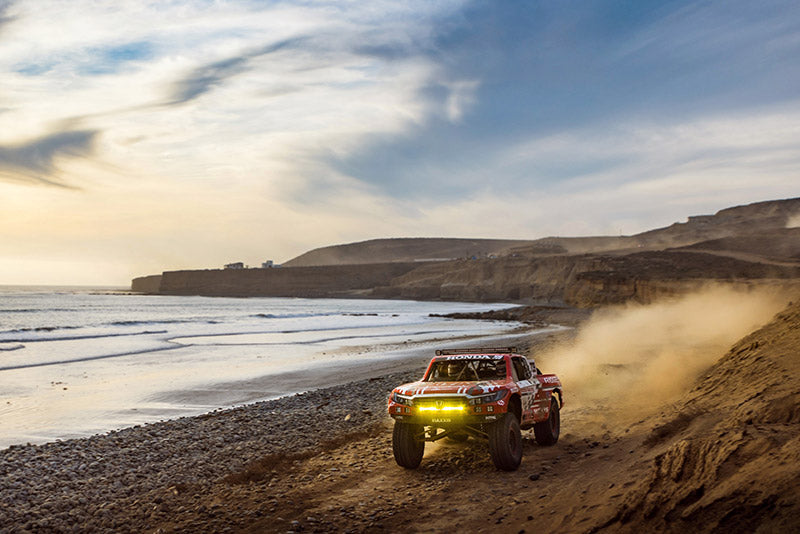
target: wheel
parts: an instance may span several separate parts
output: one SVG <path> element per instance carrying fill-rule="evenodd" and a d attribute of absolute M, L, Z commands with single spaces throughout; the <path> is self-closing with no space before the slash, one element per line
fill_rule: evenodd
<path fill-rule="evenodd" d="M 394 427 L 392 444 L 394 457 L 398 465 L 408 469 L 413 469 L 419 466 L 424 452 L 425 441 L 416 438 L 423 432 L 423 425 L 395 422 Z"/>
<path fill-rule="evenodd" d="M 510 471 L 516 470 L 520 465 L 522 457 L 522 439 L 518 418 L 512 413 L 508 413 L 500 420 L 490 425 L 489 429 L 489 448 L 491 457 L 496 467 L 501 470 Z"/>
<path fill-rule="evenodd" d="M 551 401 L 551 406 L 548 419 L 542 422 L 534 424 L 534 432 L 536 441 L 541 445 L 547 446 L 554 445 L 558 440 L 560 432 L 560 418 L 559 405 L 557 400 L 554 397 Z"/>
<path fill-rule="evenodd" d="M 467 441 L 470 436 L 466 433 L 455 432 L 457 433 L 452 433 L 445 438 L 450 442 L 455 443 L 462 443 Z"/>

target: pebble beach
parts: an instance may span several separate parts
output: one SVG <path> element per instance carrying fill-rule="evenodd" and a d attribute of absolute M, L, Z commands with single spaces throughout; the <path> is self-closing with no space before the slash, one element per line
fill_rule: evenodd
<path fill-rule="evenodd" d="M 296 455 L 316 449 L 336 436 L 374 431 L 376 427 L 387 423 L 385 408 L 387 395 L 395 385 L 419 378 L 420 371 L 406 371 L 231 409 L 124 429 L 93 437 L 34 445 L 13 446 L 0 452 L 0 532 L 139 532 L 138 526 L 118 520 L 120 510 L 137 505 L 156 489 L 179 488 L 197 481 L 221 478 L 241 470 L 254 461 L 275 455 Z"/>

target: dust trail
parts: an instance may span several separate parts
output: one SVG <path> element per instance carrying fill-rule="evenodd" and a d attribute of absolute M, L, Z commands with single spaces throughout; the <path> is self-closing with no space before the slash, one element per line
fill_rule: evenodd
<path fill-rule="evenodd" d="M 800 227 L 800 213 L 795 213 L 797 214 L 792 215 L 787 218 L 786 228 L 795 228 Z"/>
<path fill-rule="evenodd" d="M 787 304 L 789 298 L 769 289 L 739 290 L 723 286 L 710 286 L 700 291 L 677 299 L 646 305 L 633 304 L 602 310 L 580 329 L 573 343 L 555 348 L 536 358 L 544 367 L 557 373 L 563 381 L 571 406 L 579 408 L 606 407 L 618 415 L 622 413 L 635 417 L 641 415 L 689 390 L 700 373 L 722 356 L 734 342 L 770 320 L 772 316 Z"/>

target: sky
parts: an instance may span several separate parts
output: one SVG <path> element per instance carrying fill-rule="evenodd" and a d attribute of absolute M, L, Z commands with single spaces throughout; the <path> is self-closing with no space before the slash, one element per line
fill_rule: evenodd
<path fill-rule="evenodd" d="M 176 269 L 215 268 L 237 260 L 255 266 L 270 258 L 280 263 L 316 247 L 387 237 L 452 237 L 533 239 L 547 236 L 629 235 L 735 205 L 800 195 L 800 8 L 794 1 L 545 1 L 369 0 L 363 1 L 151 0 L 0 0 L 0 284 L 128 285 L 132 277 Z"/>

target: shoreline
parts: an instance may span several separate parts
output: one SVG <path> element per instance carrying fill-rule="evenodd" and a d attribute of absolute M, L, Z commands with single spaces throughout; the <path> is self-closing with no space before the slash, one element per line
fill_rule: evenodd
<path fill-rule="evenodd" d="M 33 327 L 87 324 L 87 340 L 61 340 L 74 332 L 59 335 L 34 332 L 26 349 L 2 353 L 5 365 L 25 364 L 4 374 L 4 399 L 0 429 L 0 448 L 29 442 L 41 444 L 58 439 L 78 438 L 163 419 L 196 415 L 249 402 L 269 399 L 360 378 L 358 374 L 341 367 L 340 362 L 353 369 L 378 356 L 392 357 L 392 364 L 380 364 L 389 372 L 405 358 L 394 358 L 396 352 L 412 347 L 435 347 L 461 336 L 509 332 L 515 325 L 427 319 L 428 312 L 484 310 L 490 306 L 353 301 L 300 302 L 290 299 L 256 299 L 251 303 L 202 301 L 199 309 L 190 301 L 168 297 L 163 306 L 155 302 L 154 316 L 148 312 L 152 299 L 135 305 L 134 313 L 127 313 L 128 304 L 119 297 L 65 297 L 62 311 L 88 300 L 92 305 L 78 319 L 65 313 L 53 318 L 24 317 Z M 18 308 L 37 312 L 43 298 L 22 295 Z M 116 334 L 147 329 L 145 334 L 130 339 Z M 69 361 L 66 366 L 49 366 L 52 359 Z M 96 312 L 110 306 L 113 313 L 109 318 Z M 162 310 L 175 310 L 175 318 Z M 301 372 L 319 366 L 320 371 Z M 34 368 L 39 361 L 49 365 Z M 510 305 L 497 303 L 500 309 Z M 105 355 L 121 356 L 113 360 Z"/>
<path fill-rule="evenodd" d="M 333 361 L 329 367 L 318 367 L 302 370 L 289 371 L 261 376 L 245 380 L 215 383 L 208 389 L 181 389 L 165 392 L 148 400 L 197 405 L 209 403 L 229 404 L 229 409 L 255 403 L 275 400 L 320 389 L 327 389 L 384 375 L 411 372 L 422 374 L 437 348 L 463 348 L 469 346 L 503 346 L 514 345 L 527 348 L 530 339 L 566 331 L 573 328 L 557 325 L 547 327 L 518 327 L 502 334 L 474 335 L 417 342 L 408 347 L 397 345 L 378 345 L 374 352 L 383 356 L 355 361 Z M 223 397 L 225 402 L 217 402 Z"/>

